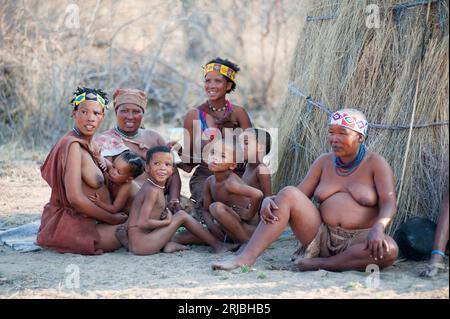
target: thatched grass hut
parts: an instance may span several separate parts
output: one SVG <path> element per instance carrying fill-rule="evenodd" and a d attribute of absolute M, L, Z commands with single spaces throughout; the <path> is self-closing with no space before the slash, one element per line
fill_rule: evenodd
<path fill-rule="evenodd" d="M 448 129 L 449 69 L 449 50 L 448 1 L 412 1 L 408 2 L 395 0 L 361 1 L 323 1 L 314 1 L 315 8 L 309 13 L 306 24 L 301 31 L 292 64 L 288 94 L 281 109 L 280 124 L 280 165 L 274 180 L 276 190 L 286 185 L 297 185 L 305 175 L 312 162 L 322 153 L 327 152 L 327 112 L 344 107 L 358 108 L 365 113 L 370 123 L 367 144 L 368 148 L 384 156 L 392 166 L 397 180 L 398 213 L 391 229 L 391 234 L 402 221 L 412 216 L 422 216 L 435 220 L 444 194 L 448 189 L 448 173 L 449 133 Z"/>

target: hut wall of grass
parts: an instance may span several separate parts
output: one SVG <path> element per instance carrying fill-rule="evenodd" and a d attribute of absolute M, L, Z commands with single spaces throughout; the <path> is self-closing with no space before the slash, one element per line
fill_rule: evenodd
<path fill-rule="evenodd" d="M 448 1 L 413 1 L 409 2 L 389 0 L 369 1 L 325 1 L 314 1 L 316 6 L 309 14 L 300 35 L 292 63 L 288 94 L 281 108 L 280 147 L 279 151 L 280 165 L 274 180 L 275 191 L 287 185 L 297 185 L 306 174 L 313 161 L 321 154 L 328 151 L 326 126 L 329 112 L 345 107 L 357 108 L 366 114 L 370 125 L 366 144 L 369 149 L 384 156 L 393 168 L 397 183 L 398 212 L 390 230 L 391 235 L 402 221 L 413 216 L 421 216 L 436 220 L 443 195 L 448 191 L 448 149 L 449 50 Z M 373 18 L 379 12 L 379 24 Z"/>

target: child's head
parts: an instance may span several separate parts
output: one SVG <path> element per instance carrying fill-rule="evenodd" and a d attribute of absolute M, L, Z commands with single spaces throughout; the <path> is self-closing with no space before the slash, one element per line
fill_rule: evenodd
<path fill-rule="evenodd" d="M 208 167 L 211 172 L 223 172 L 229 170 L 233 170 L 237 167 L 237 163 L 241 162 L 243 158 L 240 147 L 237 147 L 237 142 L 235 138 L 231 140 L 226 139 L 218 140 L 212 144 L 212 148 L 209 154 L 208 161 Z"/>
<path fill-rule="evenodd" d="M 128 150 L 126 150 L 120 154 L 115 158 L 109 171 L 110 180 L 115 183 L 124 183 L 129 182 L 143 173 L 144 169 L 144 162 L 141 157 L 134 153 Z"/>
<path fill-rule="evenodd" d="M 262 162 L 263 158 L 270 153 L 271 149 L 271 137 L 268 131 L 256 128 L 250 128 L 241 134 L 239 138 L 241 147 L 243 148 L 244 158 L 247 162 L 252 163 Z"/>
<path fill-rule="evenodd" d="M 165 146 L 157 146 L 148 150 L 146 156 L 146 171 L 151 178 L 157 182 L 161 183 L 165 183 L 169 177 L 173 174 L 174 168 L 174 161 L 171 149 Z"/>

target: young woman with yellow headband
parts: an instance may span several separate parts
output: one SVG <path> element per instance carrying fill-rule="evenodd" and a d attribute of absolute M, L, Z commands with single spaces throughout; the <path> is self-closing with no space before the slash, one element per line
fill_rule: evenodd
<path fill-rule="evenodd" d="M 83 87 L 77 89 L 72 100 L 72 116 L 74 120 L 74 125 L 72 130 L 63 136 L 51 150 L 41 168 L 41 174 L 51 188 L 51 194 L 50 201 L 44 207 L 37 239 L 38 245 L 64 253 L 73 253 L 93 255 L 118 249 L 122 246 L 115 235 L 118 225 L 126 221 L 127 215 L 120 213 L 112 214 L 99 207 L 89 200 L 88 196 L 98 194 L 103 202 L 112 202 L 105 182 L 105 178 L 99 166 L 98 158 L 99 152 L 92 139 L 103 120 L 106 106 L 108 102 L 106 94 L 101 90 Z"/>
<path fill-rule="evenodd" d="M 236 76 L 239 71 L 239 67 L 234 63 L 225 59 L 217 58 L 208 62 L 204 67 L 204 89 L 207 99 L 205 102 L 188 112 L 185 118 L 184 125 L 185 131 L 188 136 L 185 136 L 185 147 L 189 145 L 190 154 L 183 157 L 183 163 L 179 167 L 189 172 L 198 165 L 190 181 L 190 187 L 192 198 L 196 203 L 196 208 L 201 209 L 202 205 L 204 182 L 211 174 L 206 163 L 206 159 L 201 159 L 201 154 L 196 154 L 192 151 L 196 143 L 200 142 L 202 149 L 216 138 L 219 131 L 224 138 L 226 128 L 234 129 L 239 128 L 244 130 L 253 126 L 247 112 L 243 107 L 232 104 L 227 98 L 228 94 L 235 90 L 237 82 Z M 195 124 L 199 127 L 198 131 L 195 127 Z"/>

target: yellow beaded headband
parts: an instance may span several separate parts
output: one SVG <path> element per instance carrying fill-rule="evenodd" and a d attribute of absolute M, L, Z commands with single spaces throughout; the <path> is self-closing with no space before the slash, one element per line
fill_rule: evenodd
<path fill-rule="evenodd" d="M 106 107 L 107 109 L 106 102 L 99 94 L 97 94 L 93 97 L 90 97 L 89 95 L 95 95 L 92 93 L 88 93 L 88 95 L 89 96 L 86 96 L 86 92 L 83 93 L 75 97 L 73 102 L 75 106 L 79 106 L 83 101 L 87 100 L 91 100 L 99 102 L 102 106 L 104 108 Z"/>
<path fill-rule="evenodd" d="M 221 73 L 224 76 L 228 78 L 235 83 L 236 83 L 236 71 L 225 65 L 216 63 L 210 63 L 204 67 L 204 74 L 206 77 L 206 74 L 213 71 L 217 71 Z"/>

